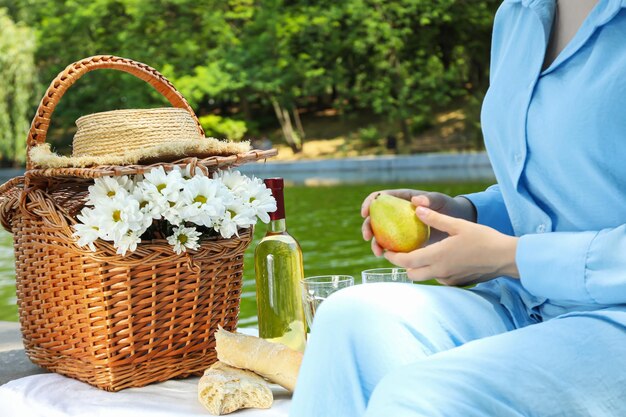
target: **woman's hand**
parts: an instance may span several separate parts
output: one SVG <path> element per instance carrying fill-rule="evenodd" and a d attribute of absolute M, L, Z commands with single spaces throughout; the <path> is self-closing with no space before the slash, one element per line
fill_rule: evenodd
<path fill-rule="evenodd" d="M 449 216 L 455 217 L 467 220 L 472 222 L 476 222 L 476 213 L 473 204 L 467 199 L 463 197 L 451 197 L 442 193 L 405 189 L 397 189 L 393 190 L 383 190 L 372 193 L 363 201 L 361 209 L 361 215 L 365 219 L 362 226 L 362 232 L 363 238 L 367 241 L 371 240 L 371 245 L 373 253 L 377 256 L 383 255 L 383 250 L 376 242 L 374 238 L 370 223 L 369 208 L 373 200 L 380 194 L 389 194 L 410 201 L 416 206 L 428 207 L 431 209 Z M 447 237 L 447 233 L 436 230 L 431 230 L 430 238 L 427 244 L 431 244 L 439 241 Z"/>
<path fill-rule="evenodd" d="M 432 228 L 445 233 L 449 236 L 440 241 L 408 253 L 398 253 L 387 251 L 383 254 L 389 261 L 398 266 L 406 268 L 409 278 L 415 281 L 423 281 L 433 279 L 444 285 L 455 286 L 464 286 L 486 281 L 501 276 L 520 277 L 515 261 L 515 256 L 518 239 L 501 233 L 492 228 L 442 214 L 423 206 L 419 206 L 416 210 L 418 217 Z M 417 197 L 412 202 L 416 204 Z"/>

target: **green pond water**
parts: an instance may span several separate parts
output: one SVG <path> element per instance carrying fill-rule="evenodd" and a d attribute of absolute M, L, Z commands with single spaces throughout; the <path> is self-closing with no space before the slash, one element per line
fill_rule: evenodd
<path fill-rule="evenodd" d="M 484 183 L 458 183 L 429 183 L 431 184 L 407 183 L 354 185 L 338 185 L 313 187 L 299 186 L 287 187 L 285 191 L 288 230 L 301 244 L 304 256 L 305 275 L 343 274 L 352 275 L 360 282 L 360 271 L 370 268 L 391 266 L 385 259 L 378 259 L 371 253 L 368 242 L 362 241 L 360 229 L 362 221 L 360 214 L 360 206 L 363 199 L 371 192 L 384 189 L 399 188 L 411 188 L 443 192 L 452 195 L 484 190 L 490 184 Z M 14 264 L 12 235 L 0 229 L 0 321 L 18 321 L 16 301 Z M 255 245 L 265 232 L 265 224 L 259 223 L 256 229 L 254 239 L 245 254 L 243 295 L 241 300 L 240 323 L 242 327 L 256 326 L 256 312 L 253 254 Z"/>

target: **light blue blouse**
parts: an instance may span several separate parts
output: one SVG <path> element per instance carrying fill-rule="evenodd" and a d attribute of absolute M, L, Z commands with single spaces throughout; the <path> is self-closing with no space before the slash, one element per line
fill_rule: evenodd
<path fill-rule="evenodd" d="M 520 237 L 516 258 L 523 288 L 535 297 L 572 303 L 609 305 L 626 303 L 626 0 L 600 0 L 573 39 L 548 68 L 541 71 L 554 17 L 556 0 L 505 0 L 498 11 L 494 26 L 489 89 L 482 108 L 482 123 L 485 142 L 498 183 L 485 191 L 467 196 L 477 208 L 478 222 Z"/>

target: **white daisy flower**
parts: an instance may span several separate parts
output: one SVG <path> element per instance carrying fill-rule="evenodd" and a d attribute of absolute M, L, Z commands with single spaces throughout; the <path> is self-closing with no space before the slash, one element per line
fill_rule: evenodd
<path fill-rule="evenodd" d="M 236 222 L 231 219 L 229 215 L 219 221 L 215 226 L 215 229 L 219 232 L 222 237 L 226 239 L 230 239 L 234 235 L 238 235 L 238 228 Z"/>
<path fill-rule="evenodd" d="M 272 195 L 271 190 L 267 188 L 263 182 L 259 178 L 254 178 L 248 185 L 248 190 L 247 201 L 254 211 L 256 215 L 263 223 L 267 223 L 270 221 L 269 214 L 277 210 L 276 201 Z"/>
<path fill-rule="evenodd" d="M 117 195 L 126 195 L 132 191 L 134 187 L 133 181 L 127 176 L 123 176 L 119 177 L 102 177 L 94 179 L 94 184 L 88 187 L 89 195 L 88 204 L 94 205 L 98 202 L 115 197 Z"/>
<path fill-rule="evenodd" d="M 133 191 L 132 196 L 138 201 L 140 211 L 143 215 L 148 228 L 154 219 L 159 219 L 162 217 L 162 213 L 169 208 L 168 202 L 164 197 L 159 194 L 151 193 L 147 192 L 144 186 L 140 184 Z"/>
<path fill-rule="evenodd" d="M 221 236 L 227 239 L 236 234 L 239 238 L 238 231 L 239 228 L 247 228 L 253 225 L 256 221 L 256 215 L 253 209 L 248 205 L 237 201 L 228 205 L 225 214 L 215 226 L 215 229 L 219 232 Z"/>
<path fill-rule="evenodd" d="M 194 177 L 187 181 L 182 194 L 182 200 L 179 213 L 186 220 L 201 226 L 212 227 L 215 221 L 223 216 L 226 210 L 225 206 L 223 186 L 220 182 L 204 177 Z"/>
<path fill-rule="evenodd" d="M 217 195 L 223 202 L 225 206 L 232 204 L 239 199 L 237 195 L 233 192 L 219 180 L 211 180 L 217 183 Z"/>
<path fill-rule="evenodd" d="M 213 178 L 219 180 L 234 193 L 237 194 L 246 192 L 247 186 L 250 182 L 250 178 L 242 174 L 238 171 L 228 170 L 223 170 L 218 172 L 214 173 Z"/>
<path fill-rule="evenodd" d="M 114 241 L 114 246 L 117 250 L 116 253 L 120 255 L 125 256 L 127 251 L 134 252 L 136 249 L 138 244 L 141 242 L 140 233 L 129 230 L 127 232 L 117 237 Z"/>
<path fill-rule="evenodd" d="M 94 243 L 100 236 L 100 228 L 97 221 L 92 214 L 93 210 L 90 208 L 85 207 L 77 217 L 80 222 L 73 226 L 74 230 L 73 237 L 78 238 L 77 244 L 82 247 L 84 246 L 88 246 L 90 250 L 95 252 L 96 250 Z"/>
<path fill-rule="evenodd" d="M 201 233 L 197 231 L 195 227 L 183 227 L 179 228 L 174 228 L 173 234 L 167 238 L 168 243 L 173 246 L 174 251 L 178 254 L 185 252 L 189 249 L 196 250 L 200 247 L 199 240 Z"/>
<path fill-rule="evenodd" d="M 104 239 L 114 241 L 118 239 L 129 231 L 136 232 L 140 234 L 146 230 L 144 216 L 139 207 L 139 203 L 136 199 L 129 195 L 125 196 L 119 195 L 117 196 L 100 202 L 93 208 L 93 216 L 97 219 L 101 234 Z"/>
<path fill-rule="evenodd" d="M 141 186 L 144 187 L 146 192 L 150 193 L 159 194 L 169 201 L 174 203 L 178 201 L 181 191 L 185 185 L 185 183 L 180 170 L 175 169 L 167 173 L 162 166 L 153 169 L 149 173 L 145 174 L 144 179 L 141 183 Z"/>
<path fill-rule="evenodd" d="M 186 221 L 190 221 L 187 217 L 187 212 L 189 204 L 186 199 L 181 194 L 181 198 L 177 203 L 168 202 L 168 207 L 162 212 L 163 218 L 167 220 L 171 224 L 175 226 L 179 226 Z"/>

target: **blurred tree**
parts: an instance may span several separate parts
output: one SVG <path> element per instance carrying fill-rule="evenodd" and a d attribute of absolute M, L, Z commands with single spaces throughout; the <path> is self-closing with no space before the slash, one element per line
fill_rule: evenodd
<path fill-rule="evenodd" d="M 6 9 L 0 9 L 0 79 L 2 83 L 0 90 L 0 162 L 4 165 L 10 164 L 18 166 L 25 161 L 26 139 L 29 126 L 29 118 L 31 110 L 33 85 L 35 84 L 36 70 L 34 62 L 35 44 L 35 36 L 31 29 L 22 24 L 16 24 L 8 15 Z"/>
<path fill-rule="evenodd" d="M 299 152 L 302 148 L 304 132 L 297 109 L 297 99 L 307 93 L 300 87 L 306 77 L 304 63 L 299 61 L 292 46 L 293 39 L 298 36 L 306 25 L 308 16 L 286 6 L 284 0 L 267 0 L 259 2 L 260 6 L 252 9 L 248 19 L 241 22 L 238 28 L 238 41 L 235 48 L 229 48 L 223 57 L 235 66 L 246 100 L 256 97 L 263 102 L 270 104 L 280 125 L 285 139 L 294 152 Z M 253 2 L 248 2 L 249 8 Z"/>
<path fill-rule="evenodd" d="M 430 123 L 436 110 L 458 97 L 479 96 L 486 89 L 491 26 L 496 8 L 501 0 L 315 0 L 149 0 L 0 0 L 10 6 L 10 15 L 37 29 L 37 60 L 42 80 L 50 80 L 69 63 L 89 55 L 112 54 L 129 57 L 156 67 L 174 83 L 200 115 L 209 114 L 243 118 L 250 128 L 271 113 L 275 116 L 287 141 L 296 152 L 301 148 L 305 132 L 299 113 L 310 106 L 333 107 L 343 113 L 357 112 L 376 113 L 396 126 L 405 142 L 411 141 L 412 134 Z M 60 126 L 69 126 L 82 114 L 123 107 L 151 107 L 165 102 L 138 80 L 116 73 L 96 72 L 78 84 L 62 101 L 54 121 Z"/>
<path fill-rule="evenodd" d="M 220 139 L 226 139 L 234 141 L 241 141 L 248 130 L 244 121 L 227 118 L 212 114 L 209 114 L 198 118 L 207 136 L 214 137 Z"/>
<path fill-rule="evenodd" d="M 51 80 L 68 64 L 91 55 L 109 54 L 127 57 L 149 64 L 176 77 L 185 74 L 193 74 L 196 67 L 204 65 L 211 60 L 211 53 L 222 41 L 221 36 L 224 26 L 218 0 L 200 2 L 186 0 L 19 0 L 25 3 L 33 1 L 37 4 L 25 14 L 28 23 L 37 29 L 38 40 L 37 59 L 43 80 Z M 80 80 L 61 102 L 60 111 L 55 120 L 61 127 L 70 125 L 82 114 L 127 107 L 151 107 L 167 103 L 141 81 L 133 77 L 110 71 L 99 71 L 87 75 L 85 80 Z M 195 94 L 191 94 L 192 102 L 198 107 L 203 107 Z"/>
<path fill-rule="evenodd" d="M 324 0 L 313 2 L 302 0 L 260 0 L 233 33 L 239 41 L 222 54 L 237 70 L 240 89 L 252 100 L 266 100 L 274 109 L 288 143 L 297 151 L 299 135 L 304 134 L 296 109 L 313 96 L 339 109 L 373 111 L 396 123 L 406 142 L 411 140 L 411 131 L 431 121 L 434 110 L 446 105 L 451 99 L 485 88 L 491 26 L 498 0 L 473 1 L 443 0 L 346 0 L 339 2 Z"/>
<path fill-rule="evenodd" d="M 298 62 L 309 63 L 306 74 L 314 76 L 315 80 L 304 80 L 310 84 L 317 83 L 317 90 L 325 89 L 332 92 L 336 106 L 372 110 L 397 124 L 407 142 L 411 140 L 411 124 L 426 123 L 432 119 L 434 109 L 440 108 L 452 99 L 486 87 L 486 70 L 489 57 L 489 45 L 493 15 L 500 0 L 469 1 L 457 0 L 346 0 L 342 2 L 318 1 L 315 6 L 306 6 L 309 11 L 309 30 L 302 32 L 308 37 L 300 43 L 310 47 L 306 56 L 298 55 Z"/>

